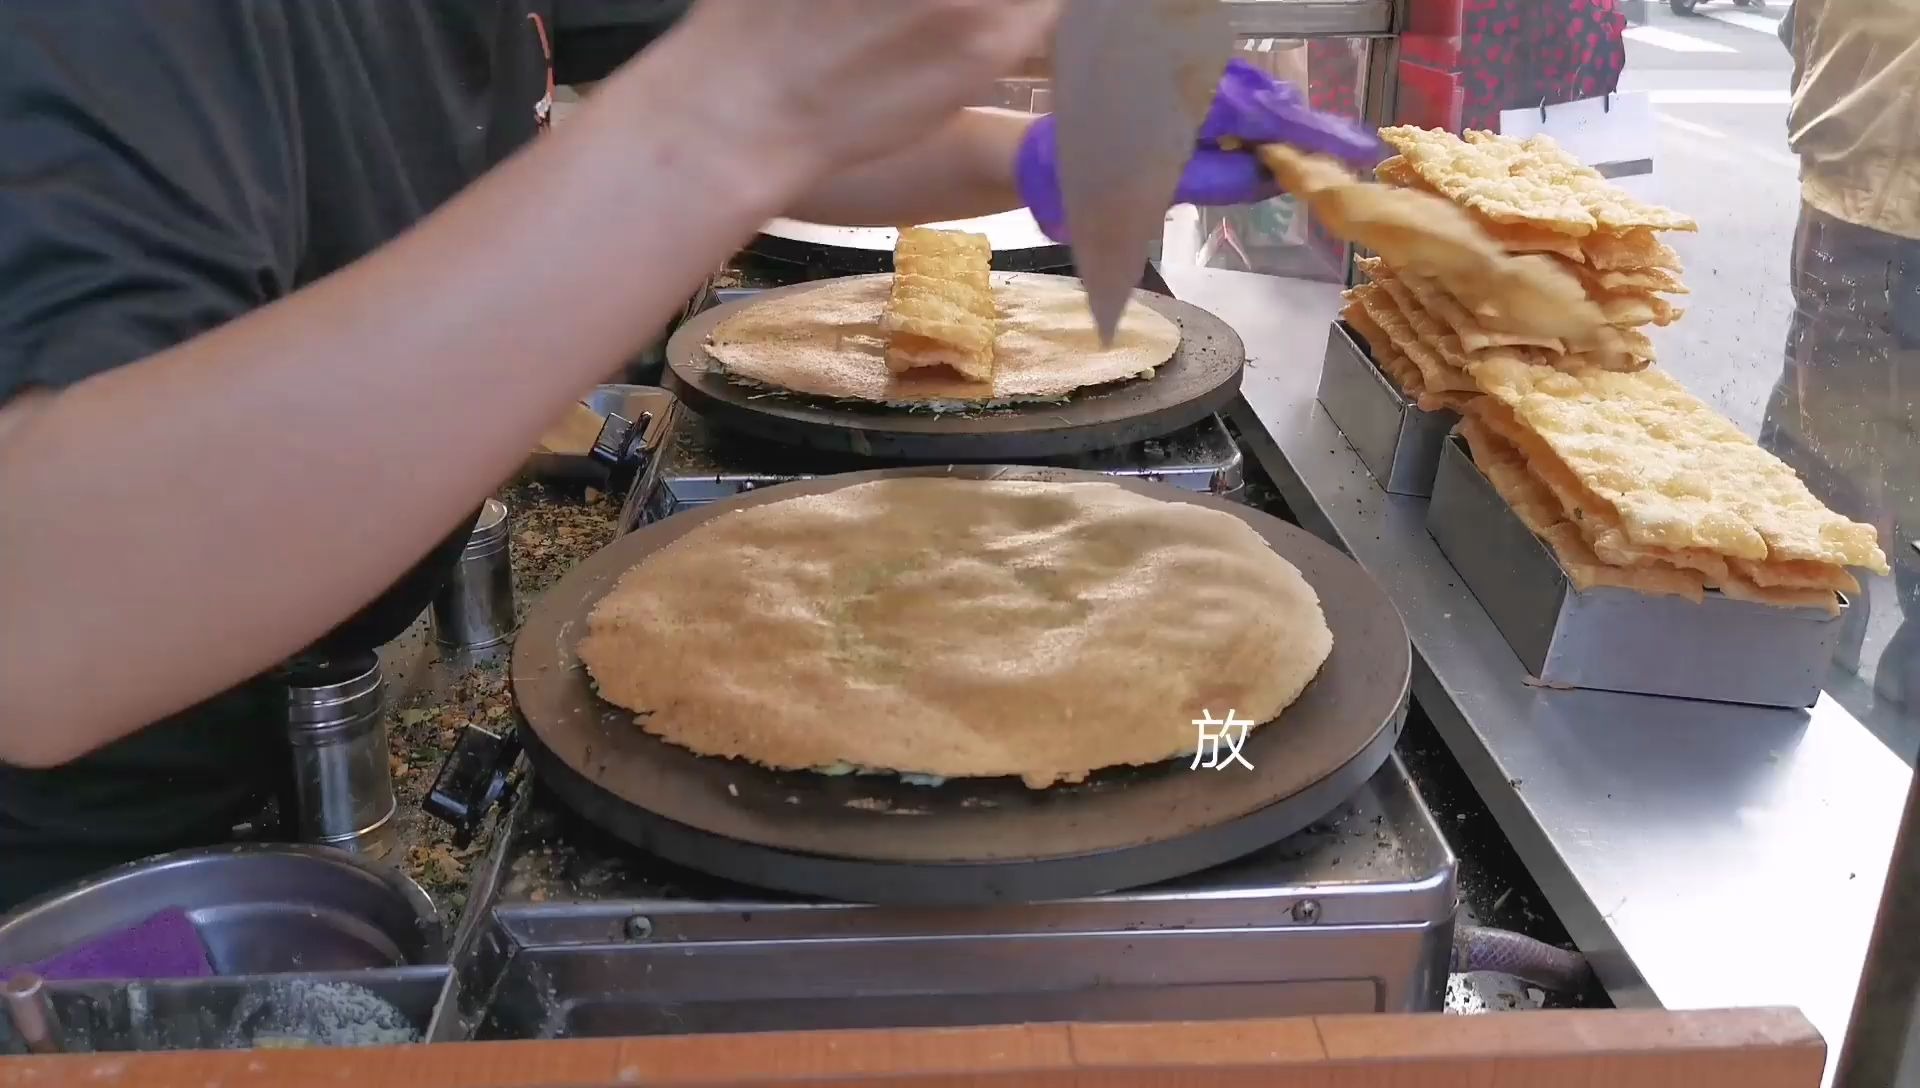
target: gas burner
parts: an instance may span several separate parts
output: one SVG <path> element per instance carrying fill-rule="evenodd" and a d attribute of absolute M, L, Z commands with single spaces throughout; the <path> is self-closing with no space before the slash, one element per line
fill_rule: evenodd
<path fill-rule="evenodd" d="M 632 520 L 623 515 L 622 532 L 661 520 L 675 513 L 773 484 L 831 474 L 907 464 L 853 455 L 797 449 L 726 431 L 683 409 L 674 415 L 675 425 L 657 469 L 640 476 L 649 489 L 643 502 L 629 502 L 626 509 L 638 513 Z M 1163 482 L 1192 491 L 1236 499 L 1244 488 L 1243 457 L 1223 421 L 1215 415 L 1168 435 L 1118 448 L 1039 460 L 1040 465 L 1083 469 L 1112 475 Z"/>
<path fill-rule="evenodd" d="M 525 792 L 508 815 L 469 908 L 475 921 L 456 954 L 464 1016 L 481 1040 L 1082 1020 L 1130 1021 L 1432 1010 L 1441 1006 L 1455 914 L 1455 858 L 1396 757 L 1354 796 L 1308 829 L 1233 863 L 1161 885 L 1082 899 L 945 908 L 856 905 L 767 892 L 675 867 L 601 833 L 541 788 Z"/>

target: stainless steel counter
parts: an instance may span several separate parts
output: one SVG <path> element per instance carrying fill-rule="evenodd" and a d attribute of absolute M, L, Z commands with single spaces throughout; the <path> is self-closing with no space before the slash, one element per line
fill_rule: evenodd
<path fill-rule="evenodd" d="M 1328 324 L 1338 308 L 1338 290 L 1328 285 L 1217 270 L 1163 268 L 1174 293 L 1226 319 L 1245 340 L 1250 364 L 1233 418 L 1302 524 L 1346 549 L 1383 583 L 1413 633 L 1416 695 L 1613 998 L 1621 1004 L 1688 1008 L 1785 1004 L 1800 1007 L 1830 1042 L 1829 1074 L 1847 1023 L 1908 782 L 1908 768 L 1829 696 L 1804 713 L 1659 698 L 1531 687 L 1518 660 L 1424 530 L 1425 500 L 1381 492 L 1314 398 Z"/>

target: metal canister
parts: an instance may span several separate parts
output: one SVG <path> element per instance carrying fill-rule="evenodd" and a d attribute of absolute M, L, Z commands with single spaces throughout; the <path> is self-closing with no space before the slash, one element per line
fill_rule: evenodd
<path fill-rule="evenodd" d="M 512 581 L 507 508 L 502 502 L 488 499 L 450 577 L 432 601 L 431 614 L 434 639 L 441 646 L 458 650 L 475 650 L 502 644 L 512 637 L 516 625 Z"/>
<path fill-rule="evenodd" d="M 288 685 L 287 727 L 293 761 L 297 832 L 299 839 L 359 853 L 375 860 L 388 858 L 396 846 L 395 804 L 383 707 L 384 681 L 377 656 L 368 654 L 348 662 L 318 663 L 302 668 L 291 677 Z"/>

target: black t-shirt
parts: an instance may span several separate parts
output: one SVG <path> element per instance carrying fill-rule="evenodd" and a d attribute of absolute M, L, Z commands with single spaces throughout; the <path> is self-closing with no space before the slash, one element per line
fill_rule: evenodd
<path fill-rule="evenodd" d="M 301 288 L 387 242 L 536 134 L 552 77 L 563 83 L 599 78 L 670 24 L 687 0 L 4 0 L 0 19 L 0 402 L 30 387 L 60 388 L 164 349 Z M 286 777 L 282 689 L 263 677 L 67 766 L 44 772 L 0 766 L 0 907 L 109 864 L 218 838 Z M 367 649 L 394 635 L 424 607 L 467 529 L 462 524 L 384 599 L 350 616 L 358 602 L 344 602 L 332 649 Z M 271 441 L 272 420 L 232 420 Z M 100 683 L 114 683 L 114 662 L 99 662 Z M 194 496 L 181 495 L 177 516 L 192 517 Z M 120 525 L 135 548 L 142 526 Z"/>

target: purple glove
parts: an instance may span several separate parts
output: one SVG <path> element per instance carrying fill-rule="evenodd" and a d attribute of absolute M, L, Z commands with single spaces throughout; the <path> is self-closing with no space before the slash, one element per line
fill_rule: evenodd
<path fill-rule="evenodd" d="M 1217 205 L 1253 203 L 1277 195 L 1278 187 L 1250 149 L 1222 150 L 1218 141 L 1231 138 L 1243 144 L 1285 143 L 1306 151 L 1330 155 L 1369 168 L 1382 158 L 1382 144 L 1370 130 L 1346 119 L 1312 110 L 1299 89 L 1237 59 L 1228 64 L 1207 115 L 1197 135 L 1196 150 L 1183 173 L 1172 202 Z M 1054 119 L 1050 114 L 1034 121 L 1022 138 L 1015 160 L 1015 178 L 1019 193 L 1044 232 L 1056 241 L 1066 241 L 1066 216 L 1058 177 Z"/>

